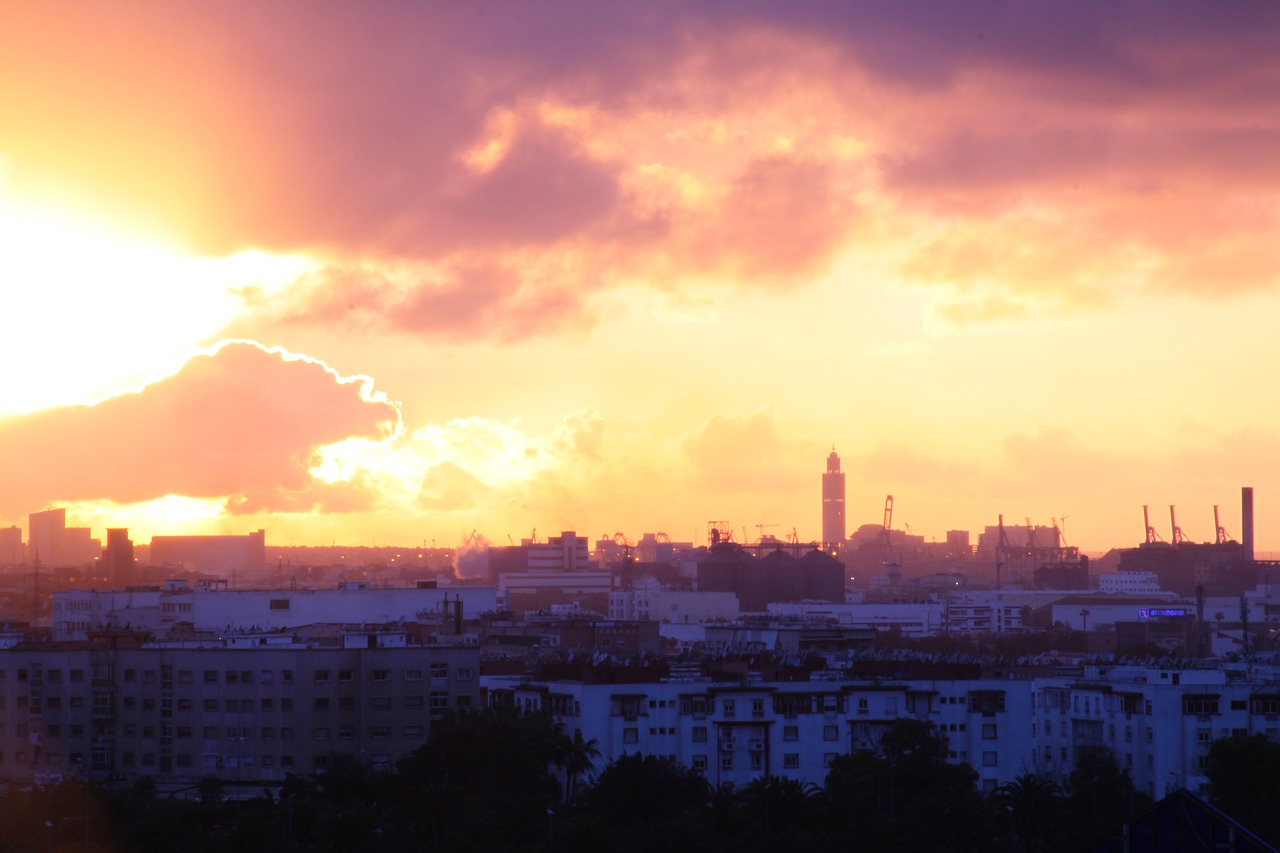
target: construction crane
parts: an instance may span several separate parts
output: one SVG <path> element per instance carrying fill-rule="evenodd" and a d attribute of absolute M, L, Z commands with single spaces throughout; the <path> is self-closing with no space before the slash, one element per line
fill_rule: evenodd
<path fill-rule="evenodd" d="M 764 531 L 767 528 L 777 527 L 781 525 L 775 523 L 769 524 L 759 523 L 755 525 L 758 531 L 758 541 L 763 542 Z"/>
<path fill-rule="evenodd" d="M 1035 529 L 1030 517 L 1024 517 L 1027 532 L 1026 547 L 1029 552 L 1040 547 Z"/>
<path fill-rule="evenodd" d="M 1235 542 L 1229 535 L 1223 526 L 1221 526 L 1219 519 L 1219 506 L 1214 504 L 1213 509 L 1214 515 L 1215 543 L 1221 545 Z"/>
<path fill-rule="evenodd" d="M 1155 529 L 1151 526 L 1149 518 L 1149 510 L 1148 505 L 1143 505 L 1143 510 L 1145 531 L 1145 544 L 1152 544 L 1163 541 Z"/>
<path fill-rule="evenodd" d="M 659 532 L 655 534 L 655 541 L 658 543 L 667 544 L 671 544 L 671 538 L 667 533 L 663 532 Z"/>
<path fill-rule="evenodd" d="M 1172 539 L 1173 544 L 1184 544 L 1188 541 L 1183 533 L 1182 529 L 1178 525 L 1176 519 L 1175 505 L 1170 505 L 1170 515 Z"/>

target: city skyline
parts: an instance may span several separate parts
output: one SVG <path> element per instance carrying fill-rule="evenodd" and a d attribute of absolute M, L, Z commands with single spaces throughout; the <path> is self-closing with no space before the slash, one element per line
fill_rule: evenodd
<path fill-rule="evenodd" d="M 55 505 L 79 526 L 151 535 L 266 532 L 273 544 L 460 543 L 475 529 L 499 544 L 539 532 L 661 531 L 698 542 L 710 518 L 822 539 L 821 462 L 834 445 L 843 466 L 846 532 L 880 520 L 885 495 L 895 495 L 895 525 L 940 542 L 948 530 L 1063 519 L 1067 542 L 1091 553 L 1143 541 L 1143 505 L 1162 521 L 1173 504 L 1188 539 L 1212 542 L 1215 504 L 1228 533 L 1240 538 L 1239 487 L 1257 488 L 1257 551 L 1280 552 L 1278 413 L 1259 375 L 1276 360 L 1277 226 L 1275 9 L 1121 4 L 1110 7 L 919 4 L 908 7 L 686 3 L 591 9 L 508 4 L 167 8 L 139 2 L 100 8 L 57 2 L 0 9 L 0 266 L 6 393 L 0 399 L 0 528 Z"/>

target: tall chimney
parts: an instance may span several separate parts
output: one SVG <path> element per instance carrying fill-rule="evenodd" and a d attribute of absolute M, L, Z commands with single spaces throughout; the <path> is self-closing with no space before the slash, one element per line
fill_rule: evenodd
<path fill-rule="evenodd" d="M 1252 487 L 1242 487 L 1242 544 L 1243 558 L 1250 563 L 1254 560 L 1254 525 L 1253 492 Z"/>

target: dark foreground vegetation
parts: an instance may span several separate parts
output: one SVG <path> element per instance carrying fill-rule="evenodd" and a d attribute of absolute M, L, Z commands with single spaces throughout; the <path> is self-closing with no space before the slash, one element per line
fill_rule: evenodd
<path fill-rule="evenodd" d="M 208 778 L 186 796 L 163 796 L 145 782 L 121 789 L 90 788 L 74 783 L 10 794 L 0 801 L 0 852 L 50 851 L 549 851 L 735 851 L 1074 851 L 1084 849 L 1151 805 L 1105 751 L 1084 756 L 1065 788 L 1030 774 L 990 794 L 979 793 L 971 767 L 946 763 L 946 741 L 925 724 L 903 719 L 884 737 L 880 751 L 839 756 L 831 765 L 824 789 L 773 776 L 739 788 L 713 788 L 702 775 L 670 761 L 633 754 L 599 768 L 593 742 L 568 737 L 546 716 L 488 709 L 449 716 L 437 724 L 430 742 L 388 772 L 376 772 L 337 755 L 327 770 L 307 778 L 293 777 L 276 790 L 245 790 L 237 802 L 224 782 Z M 1259 737 L 1216 742 L 1211 757 L 1219 805 L 1273 841 L 1280 837 L 1280 821 L 1273 806 L 1280 794 L 1280 747 Z M 588 785 L 581 781 L 592 769 L 599 771 Z"/>

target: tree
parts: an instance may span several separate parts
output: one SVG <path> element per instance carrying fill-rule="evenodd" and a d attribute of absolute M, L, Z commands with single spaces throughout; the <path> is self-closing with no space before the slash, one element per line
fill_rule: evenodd
<path fill-rule="evenodd" d="M 1280 800 L 1280 745 L 1260 733 L 1244 737 L 1233 737 L 1216 739 L 1210 746 L 1206 771 L 1211 787 L 1211 801 L 1222 810 L 1273 845 L 1280 845 L 1280 815 L 1275 807 Z"/>
<path fill-rule="evenodd" d="M 563 735 L 546 712 L 525 713 L 513 707 L 499 706 L 451 711 L 434 724 L 430 741 L 397 764 L 396 805 L 392 817 L 399 831 L 433 840 L 453 849 L 503 849 L 527 843 L 528 839 L 546 836 L 547 811 L 559 804 L 560 784 L 552 771 L 559 757 Z"/>
<path fill-rule="evenodd" d="M 1139 814 L 1151 805 L 1151 799 L 1136 790 L 1127 771 L 1121 769 L 1111 751 L 1104 747 L 1077 749 L 1076 764 L 1068 779 L 1068 792 L 1069 826 L 1078 847 L 1086 846 L 1115 831 L 1124 821 Z"/>
<path fill-rule="evenodd" d="M 565 802 L 571 802 L 574 798 L 577 779 L 584 774 L 591 772 L 595 766 L 595 762 L 601 755 L 596 738 L 584 739 L 580 729 L 576 729 L 572 737 L 565 736 L 561 746 L 562 753 L 558 761 L 566 773 L 565 790 Z"/>
<path fill-rule="evenodd" d="M 1060 837 L 1066 804 L 1064 790 L 1049 778 L 1038 774 L 1024 774 L 997 789 L 993 801 L 1006 812 L 1016 843 L 1016 849 L 1031 851 L 1051 851 Z"/>
<path fill-rule="evenodd" d="M 825 785 L 829 819 L 838 842 L 849 850 L 968 851 L 980 849 L 991 835 L 988 809 L 976 786 L 977 774 L 966 764 L 949 764 L 947 740 L 932 724 L 912 719 L 898 719 L 880 739 L 880 756 L 865 750 L 833 759 Z"/>

